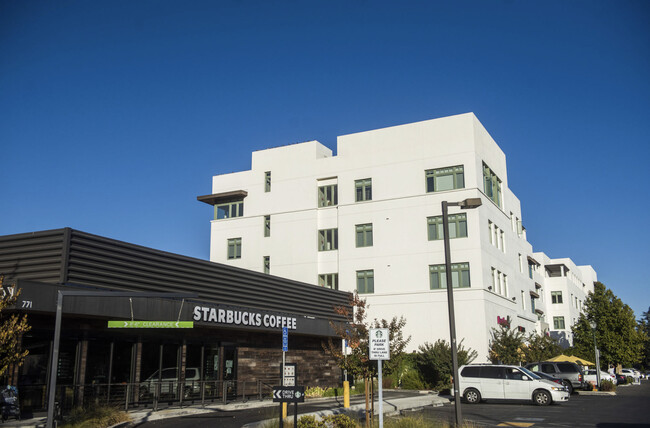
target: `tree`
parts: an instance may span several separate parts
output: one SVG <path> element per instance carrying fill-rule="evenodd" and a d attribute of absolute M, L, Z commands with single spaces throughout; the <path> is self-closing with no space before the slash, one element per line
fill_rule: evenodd
<path fill-rule="evenodd" d="M 501 323 L 499 328 L 492 328 L 490 341 L 488 358 L 492 363 L 499 364 L 518 364 L 524 359 L 524 355 L 522 349 L 524 342 L 523 338 L 524 334 L 519 331 L 510 329 L 511 320 L 508 316 L 506 321 Z"/>
<path fill-rule="evenodd" d="M 372 378 L 377 371 L 377 362 L 369 360 L 369 328 L 389 328 L 390 352 L 391 359 L 382 363 L 383 372 L 389 374 L 396 370 L 403 356 L 403 352 L 410 340 L 410 336 L 404 340 L 402 331 L 406 321 L 404 317 L 394 317 L 390 322 L 384 319 L 380 320 L 375 319 L 372 323 L 367 323 L 366 300 L 360 298 L 356 291 L 351 297 L 349 306 L 338 306 L 334 308 L 336 313 L 345 317 L 346 322 L 329 322 L 338 337 L 348 341 L 351 351 L 345 356 L 341 344 L 329 338 L 323 345 L 325 352 L 336 359 L 338 366 L 354 376 L 366 379 Z"/>
<path fill-rule="evenodd" d="M 14 305 L 20 292 L 14 284 L 7 286 L 4 283 L 4 275 L 0 276 L 0 285 L 3 294 L 0 300 L 0 377 L 5 377 L 10 366 L 21 366 L 29 351 L 21 349 L 21 338 L 23 334 L 31 329 L 27 322 L 27 314 L 20 316 L 16 314 L 6 315 L 6 308 Z"/>
<path fill-rule="evenodd" d="M 350 298 L 349 306 L 338 306 L 334 308 L 335 312 L 345 318 L 346 322 L 329 322 L 338 337 L 348 342 L 351 352 L 346 355 L 343 350 L 340 342 L 336 342 L 330 338 L 322 344 L 324 351 L 335 359 L 338 366 L 354 376 L 363 378 L 366 389 L 366 415 L 370 415 L 369 411 L 368 386 L 371 380 L 377 372 L 377 361 L 369 360 L 369 328 L 389 328 L 390 360 L 382 362 L 382 371 L 388 375 L 397 370 L 404 355 L 404 350 L 410 340 L 410 336 L 404 340 L 402 330 L 406 323 L 405 317 L 394 317 L 390 322 L 384 319 L 380 320 L 375 319 L 372 323 L 367 323 L 366 303 L 365 299 L 361 299 L 356 291 Z"/>
<path fill-rule="evenodd" d="M 639 321 L 639 328 L 640 333 L 644 335 L 643 354 L 641 363 L 646 369 L 650 368 L 650 307 L 648 311 L 644 312 L 641 319 Z"/>
<path fill-rule="evenodd" d="M 415 356 L 415 363 L 424 380 L 429 386 L 439 391 L 449 388 L 451 385 L 450 379 L 453 371 L 451 347 L 447 341 L 439 339 L 432 345 L 427 342 L 419 346 L 419 351 Z M 458 366 L 469 364 L 477 358 L 478 353 L 470 348 L 466 349 L 462 346 L 462 340 L 457 348 Z"/>
<path fill-rule="evenodd" d="M 602 367 L 606 367 L 610 364 L 621 364 L 625 367 L 641 362 L 643 353 L 645 334 L 638 329 L 638 324 L 631 308 L 620 299 L 602 283 L 596 281 L 593 293 L 590 293 L 585 302 L 585 309 L 572 329 L 574 340 L 574 349 L 575 355 L 595 362 L 594 343 L 594 334 L 590 325 L 590 321 L 595 321 L 597 325 L 595 333 L 597 345 L 600 351 L 600 362 Z"/>
<path fill-rule="evenodd" d="M 545 361 L 562 353 L 562 349 L 557 340 L 549 336 L 543 334 L 541 335 L 536 332 L 532 332 L 527 338 L 521 350 L 523 351 L 524 359 L 527 363 L 534 362 Z"/>

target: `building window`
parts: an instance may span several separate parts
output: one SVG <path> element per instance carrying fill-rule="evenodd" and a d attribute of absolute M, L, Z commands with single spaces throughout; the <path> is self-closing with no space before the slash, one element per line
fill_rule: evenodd
<path fill-rule="evenodd" d="M 372 224 L 361 224 L 356 226 L 356 247 L 368 247 L 373 245 L 373 235 Z"/>
<path fill-rule="evenodd" d="M 520 273 L 523 273 L 523 258 L 522 254 L 518 254 L 519 266 Z"/>
<path fill-rule="evenodd" d="M 483 162 L 484 191 L 484 192 L 497 206 L 502 207 L 502 185 L 501 181 L 491 169 Z"/>
<path fill-rule="evenodd" d="M 338 229 L 326 229 L 322 230 L 319 230 L 318 247 L 318 251 L 327 251 L 334 250 L 338 249 Z"/>
<path fill-rule="evenodd" d="M 427 170 L 425 171 L 426 185 L 426 192 L 434 192 L 464 188 L 464 168 L 462 164 L 457 166 Z"/>
<path fill-rule="evenodd" d="M 531 312 L 534 313 L 535 313 L 536 308 L 535 305 L 535 297 L 531 295 L 530 297 L 531 307 Z"/>
<path fill-rule="evenodd" d="M 552 304 L 561 304 L 563 303 L 562 292 L 560 291 L 553 291 L 551 292 Z"/>
<path fill-rule="evenodd" d="M 565 328 L 564 316 L 559 316 L 557 317 L 553 317 L 553 321 L 554 329 L 557 330 L 564 330 Z"/>
<path fill-rule="evenodd" d="M 532 279 L 533 279 L 533 275 L 534 269 L 533 263 L 529 261 L 528 266 L 528 270 L 529 278 Z"/>
<path fill-rule="evenodd" d="M 526 311 L 526 305 L 525 292 L 523 290 L 520 292 L 521 296 L 521 300 L 522 310 Z"/>
<path fill-rule="evenodd" d="M 505 232 L 488 219 L 489 238 L 489 242 L 493 245 L 500 250 L 505 253 Z"/>
<path fill-rule="evenodd" d="M 448 215 L 449 235 L 450 238 L 456 238 L 467 237 L 467 227 L 466 214 Z M 442 216 L 435 216 L 431 217 L 427 217 L 428 233 L 428 240 L 439 240 L 443 239 L 443 221 Z"/>
<path fill-rule="evenodd" d="M 271 190 L 271 173 L 270 171 L 266 171 L 265 174 L 265 192 L 270 192 Z"/>
<path fill-rule="evenodd" d="M 264 273 L 266 274 L 270 274 L 270 256 L 264 256 L 263 259 L 263 265 Z"/>
<path fill-rule="evenodd" d="M 329 274 L 320 274 L 318 279 L 318 283 L 319 285 L 320 286 L 336 290 L 338 290 L 338 273 L 331 273 Z"/>
<path fill-rule="evenodd" d="M 355 184 L 356 198 L 356 202 L 372 200 L 372 182 L 370 178 L 367 179 L 357 180 L 356 179 Z"/>
<path fill-rule="evenodd" d="M 357 280 L 357 292 L 360 294 L 369 294 L 374 293 L 374 270 L 363 270 L 356 272 Z"/>
<path fill-rule="evenodd" d="M 264 215 L 264 237 L 270 237 L 271 229 L 271 217 L 270 215 L 266 215 L 265 217 Z"/>
<path fill-rule="evenodd" d="M 244 207 L 243 201 L 236 201 L 232 202 L 224 203 L 215 205 L 215 219 L 225 219 L 235 217 L 240 217 L 244 215 L 243 205 Z"/>
<path fill-rule="evenodd" d="M 336 206 L 338 204 L 337 187 L 337 183 L 332 185 L 320 186 L 318 189 L 318 207 Z"/>
<path fill-rule="evenodd" d="M 451 265 L 452 277 L 452 286 L 455 288 L 465 288 L 470 287 L 470 282 L 469 263 L 459 263 Z M 447 284 L 446 282 L 445 265 L 441 263 L 441 265 L 429 265 L 430 279 L 430 289 L 445 289 Z"/>
<path fill-rule="evenodd" d="M 241 238 L 232 238 L 227 240 L 227 259 L 241 259 L 242 240 Z"/>

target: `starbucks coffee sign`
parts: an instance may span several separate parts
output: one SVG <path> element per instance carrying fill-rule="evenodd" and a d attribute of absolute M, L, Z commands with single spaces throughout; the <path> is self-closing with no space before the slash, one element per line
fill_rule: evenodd
<path fill-rule="evenodd" d="M 390 360 L 390 352 L 389 329 L 385 328 L 373 328 L 369 330 L 369 356 L 370 360 Z"/>

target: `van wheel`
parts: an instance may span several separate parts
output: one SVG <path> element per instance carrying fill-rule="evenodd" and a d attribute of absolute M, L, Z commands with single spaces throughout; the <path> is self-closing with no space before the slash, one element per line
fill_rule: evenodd
<path fill-rule="evenodd" d="M 475 389 L 471 388 L 465 391 L 464 397 L 467 402 L 471 404 L 475 404 L 480 402 L 481 401 L 481 397 L 479 391 Z"/>
<path fill-rule="evenodd" d="M 550 404 L 552 400 L 550 395 L 547 391 L 541 390 L 539 390 L 534 392 L 533 397 L 533 401 L 534 401 L 536 405 L 543 406 L 548 405 Z"/>
<path fill-rule="evenodd" d="M 567 380 L 563 380 L 562 383 L 565 387 L 567 387 L 569 394 L 572 394 L 573 392 L 573 387 L 571 382 Z"/>

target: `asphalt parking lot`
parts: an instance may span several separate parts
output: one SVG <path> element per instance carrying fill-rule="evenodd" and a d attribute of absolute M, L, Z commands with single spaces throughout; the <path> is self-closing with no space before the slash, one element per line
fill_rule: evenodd
<path fill-rule="evenodd" d="M 531 404 L 511 401 L 487 402 L 471 405 L 463 402 L 461 406 L 464 420 L 486 427 L 506 426 L 517 427 L 578 427 L 619 428 L 650 427 L 650 380 L 644 380 L 641 385 L 630 385 L 618 388 L 616 396 L 598 396 L 573 394 L 568 402 L 541 407 Z M 442 407 L 426 407 L 415 413 L 428 418 L 453 422 L 455 418 L 453 403 Z"/>

